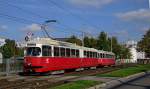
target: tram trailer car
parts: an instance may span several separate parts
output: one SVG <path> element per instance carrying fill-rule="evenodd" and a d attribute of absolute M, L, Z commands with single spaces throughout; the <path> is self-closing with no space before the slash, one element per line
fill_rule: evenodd
<path fill-rule="evenodd" d="M 95 48 L 90 48 L 79 46 L 75 44 L 53 40 L 49 38 L 38 38 L 31 41 L 27 42 L 25 49 L 24 66 L 24 72 L 28 73 L 29 72 L 42 73 L 56 71 L 73 69 L 88 68 L 93 67 L 104 66 L 108 66 L 115 65 L 115 60 L 114 55 L 112 52 L 108 52 L 94 49 Z"/>

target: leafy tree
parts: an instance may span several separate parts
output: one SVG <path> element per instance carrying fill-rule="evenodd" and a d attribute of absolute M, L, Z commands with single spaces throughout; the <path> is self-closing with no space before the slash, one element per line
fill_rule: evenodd
<path fill-rule="evenodd" d="M 82 41 L 75 36 L 73 34 L 71 37 L 67 39 L 67 42 L 74 43 L 81 46 L 82 45 Z"/>
<path fill-rule="evenodd" d="M 85 37 L 84 38 L 84 46 L 87 47 L 93 48 L 97 48 L 97 40 L 93 38 Z"/>
<path fill-rule="evenodd" d="M 145 52 L 147 57 L 150 57 L 150 28 L 143 37 L 138 43 L 138 50 L 144 51 Z"/>
<path fill-rule="evenodd" d="M 126 59 L 130 59 L 131 55 L 130 50 L 129 49 L 124 46 L 126 45 L 123 45 L 119 44 L 117 38 L 116 37 L 112 37 L 112 52 L 114 52 L 116 56 L 117 59 L 121 59 L 119 58 Z"/>
<path fill-rule="evenodd" d="M 7 39 L 5 40 L 6 44 L 5 45 L 1 47 L 1 51 L 3 55 L 4 58 L 9 58 L 13 56 L 14 56 L 15 52 L 15 42 L 16 41 Z"/>
<path fill-rule="evenodd" d="M 90 47 L 90 41 L 89 37 L 85 36 L 87 37 L 84 37 L 84 46 L 86 47 Z"/>
<path fill-rule="evenodd" d="M 24 49 L 22 48 L 18 48 L 18 47 L 14 50 L 17 50 L 15 52 L 15 56 L 19 57 L 23 57 L 24 55 Z"/>
<path fill-rule="evenodd" d="M 101 32 L 99 36 L 98 35 L 97 44 L 97 48 L 100 50 L 109 51 L 110 50 L 109 46 L 110 48 L 107 35 L 105 32 Z"/>
<path fill-rule="evenodd" d="M 91 38 L 90 39 L 90 47 L 93 48 L 97 48 L 97 39 Z"/>
<path fill-rule="evenodd" d="M 24 54 L 23 55 L 24 51 L 24 50 L 16 47 L 16 44 L 14 40 L 7 39 L 5 40 L 6 44 L 5 44 L 1 47 L 0 48 L 0 52 L 2 52 L 3 56 L 3 58 L 9 58 L 17 56 L 23 56 Z"/>
<path fill-rule="evenodd" d="M 85 38 L 84 36 L 84 45 L 85 47 L 94 48 L 101 50 L 107 51 L 111 51 L 111 43 L 112 45 L 112 52 L 115 53 L 117 59 L 121 59 L 119 58 L 125 59 L 129 59 L 131 55 L 131 54 L 128 48 L 127 48 L 123 45 L 119 44 L 117 38 L 115 37 L 109 38 L 105 32 L 101 32 L 97 39 L 93 38 L 90 38 L 86 36 Z M 67 41 L 68 42 L 75 43 L 79 45 L 83 44 L 82 43 L 82 41 L 76 37 L 75 36 L 71 36 Z"/>

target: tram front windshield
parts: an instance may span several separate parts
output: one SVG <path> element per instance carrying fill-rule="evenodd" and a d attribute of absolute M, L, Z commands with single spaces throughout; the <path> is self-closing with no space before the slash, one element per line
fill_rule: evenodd
<path fill-rule="evenodd" d="M 41 53 L 41 49 L 38 47 L 29 47 L 27 48 L 26 49 L 26 56 L 39 56 Z"/>

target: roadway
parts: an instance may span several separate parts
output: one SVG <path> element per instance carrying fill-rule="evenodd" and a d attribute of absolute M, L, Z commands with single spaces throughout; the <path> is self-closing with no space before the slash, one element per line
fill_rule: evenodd
<path fill-rule="evenodd" d="M 140 77 L 130 81 L 117 86 L 110 88 L 108 89 L 150 89 L 150 74 L 147 74 L 147 75 Z"/>

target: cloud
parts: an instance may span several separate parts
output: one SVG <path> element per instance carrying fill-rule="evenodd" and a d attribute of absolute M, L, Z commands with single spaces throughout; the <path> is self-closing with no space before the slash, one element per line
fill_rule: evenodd
<path fill-rule="evenodd" d="M 1 25 L 0 27 L 0 31 L 3 31 L 7 29 L 8 27 L 5 25 Z"/>
<path fill-rule="evenodd" d="M 40 31 L 41 30 L 41 26 L 37 24 L 32 24 L 27 26 L 26 26 L 23 28 L 21 29 L 24 31 L 29 31 L 33 32 Z"/>
<path fill-rule="evenodd" d="M 148 9 L 138 9 L 140 10 L 126 12 L 124 13 L 120 13 L 116 14 L 116 16 L 126 21 L 133 21 L 146 22 L 150 22 L 150 10 Z"/>
<path fill-rule="evenodd" d="M 144 28 L 140 28 L 139 31 L 143 33 L 146 33 L 150 28 L 150 27 L 142 27 Z"/>
<path fill-rule="evenodd" d="M 101 8 L 101 7 L 109 4 L 113 2 L 114 1 L 116 0 L 69 0 L 67 1 L 76 6 L 83 7 L 92 7 Z"/>
<path fill-rule="evenodd" d="M 119 36 L 124 36 L 122 37 L 127 36 L 129 35 L 129 34 L 127 30 L 119 30 L 121 31 L 117 31 L 112 34 Z"/>

